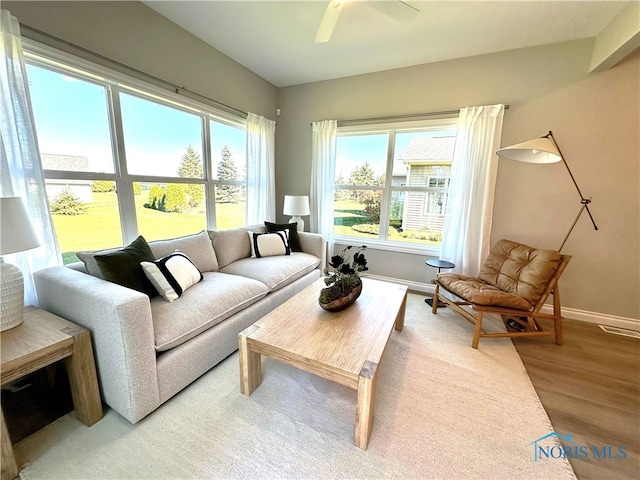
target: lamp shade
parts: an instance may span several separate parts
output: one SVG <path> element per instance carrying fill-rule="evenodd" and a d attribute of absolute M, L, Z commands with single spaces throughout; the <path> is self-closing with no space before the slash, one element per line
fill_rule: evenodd
<path fill-rule="evenodd" d="M 20 197 L 0 197 L 0 255 L 4 255 L 28 250 L 39 246 L 40 242 L 32 226 L 25 207 Z"/>
<path fill-rule="evenodd" d="M 283 214 L 295 216 L 310 215 L 309 196 L 297 196 L 285 195 L 284 199 Z"/>
<path fill-rule="evenodd" d="M 562 158 L 557 146 L 549 136 L 542 137 L 499 149 L 496 152 L 497 155 L 509 159 L 529 163 L 544 164 L 560 162 Z"/>

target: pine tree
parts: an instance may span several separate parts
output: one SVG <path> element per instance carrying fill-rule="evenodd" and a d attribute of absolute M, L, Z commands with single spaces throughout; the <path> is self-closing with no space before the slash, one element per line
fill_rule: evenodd
<path fill-rule="evenodd" d="M 203 168 L 200 156 L 191 145 L 189 145 L 185 154 L 182 156 L 178 171 L 178 176 L 185 178 L 203 178 Z"/>
<path fill-rule="evenodd" d="M 178 176 L 185 178 L 203 178 L 203 168 L 200 156 L 191 145 L 187 149 L 186 153 L 182 156 L 178 171 Z M 187 196 L 189 207 L 197 207 L 204 199 L 204 186 L 199 184 L 186 184 L 184 190 L 184 191 Z"/>
<path fill-rule="evenodd" d="M 221 151 L 221 158 L 217 168 L 217 179 L 225 181 L 234 180 L 238 180 L 238 174 L 236 166 L 233 160 L 231 151 L 226 144 Z M 240 187 L 232 185 L 216 185 L 216 203 L 237 203 L 240 196 Z"/>
<path fill-rule="evenodd" d="M 86 203 L 82 202 L 76 194 L 72 192 L 70 188 L 66 187 L 50 202 L 50 211 L 52 214 L 63 215 L 68 215 L 72 216 L 79 215 L 86 213 L 87 207 Z"/>

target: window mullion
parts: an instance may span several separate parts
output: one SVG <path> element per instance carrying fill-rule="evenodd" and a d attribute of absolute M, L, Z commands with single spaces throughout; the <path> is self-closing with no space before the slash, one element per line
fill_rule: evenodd
<path fill-rule="evenodd" d="M 203 116 L 202 123 L 203 152 L 204 174 L 206 182 L 205 187 L 206 221 L 208 230 L 217 230 L 216 219 L 215 186 L 213 180 L 212 154 L 211 141 L 210 120 L 205 116 Z"/>
<path fill-rule="evenodd" d="M 119 90 L 118 86 L 112 85 L 109 89 L 109 105 L 111 129 L 111 135 L 113 150 L 115 157 L 115 166 L 118 196 L 118 204 L 121 222 L 123 240 L 123 244 L 127 244 L 134 240 L 138 234 L 134 192 L 132 180 L 128 173 L 126 162 L 126 152 L 124 140 L 124 134 L 120 101 Z"/>
<path fill-rule="evenodd" d="M 386 241 L 388 237 L 389 222 L 387 220 L 389 217 L 391 198 L 391 191 L 390 187 L 392 182 L 393 169 L 395 145 L 395 132 L 391 131 L 388 135 L 387 161 L 385 177 L 384 189 L 382 194 L 380 214 L 379 231 L 379 238 Z"/>

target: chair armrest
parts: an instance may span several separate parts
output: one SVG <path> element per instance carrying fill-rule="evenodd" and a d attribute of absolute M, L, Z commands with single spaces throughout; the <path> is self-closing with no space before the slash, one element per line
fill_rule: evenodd
<path fill-rule="evenodd" d="M 91 332 L 103 401 L 134 424 L 158 406 L 160 397 L 156 369 L 155 341 L 149 297 L 141 293 L 67 267 L 57 266 L 34 272 L 34 278 L 40 307 L 86 328 Z"/>

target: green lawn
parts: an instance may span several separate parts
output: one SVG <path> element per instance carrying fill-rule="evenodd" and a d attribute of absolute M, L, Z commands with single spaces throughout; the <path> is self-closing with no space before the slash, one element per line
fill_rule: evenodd
<path fill-rule="evenodd" d="M 378 238 L 378 234 L 372 234 L 360 232 L 353 229 L 354 225 L 367 224 L 372 224 L 371 219 L 365 211 L 365 205 L 352 201 L 336 201 L 334 204 L 334 233 L 338 235 L 344 235 L 355 236 L 365 238 Z M 427 240 L 420 238 L 424 232 L 415 232 L 407 231 L 403 232 L 390 225 L 388 232 L 388 240 L 423 245 L 440 245 L 440 241 Z"/>
<path fill-rule="evenodd" d="M 82 215 L 73 216 L 63 215 L 52 215 L 59 244 L 65 263 L 76 261 L 75 251 L 94 250 L 122 245 L 122 236 L 115 192 L 108 193 L 93 193 L 93 202 L 87 203 L 87 212 Z M 147 201 L 147 191 L 136 197 L 136 211 L 139 233 L 149 241 L 175 237 L 199 232 L 206 228 L 206 221 L 203 208 L 198 211 L 186 213 L 170 213 L 144 208 L 143 204 Z M 243 225 L 245 216 L 245 204 L 217 204 L 217 228 L 222 230 Z"/>
<path fill-rule="evenodd" d="M 76 261 L 75 251 L 101 249 L 122 245 L 122 236 L 115 192 L 108 193 L 93 193 L 93 202 L 87 203 L 87 213 L 78 216 L 58 215 L 52 217 L 65 264 Z M 203 207 L 193 212 L 185 213 L 170 213 L 144 208 L 143 204 L 148 200 L 147 191 L 136 196 L 136 211 L 139 233 L 149 241 L 174 237 L 196 233 L 206 228 L 206 221 Z M 361 204 L 350 201 L 335 202 L 335 234 L 346 235 L 372 239 L 378 236 L 352 230 L 354 225 L 372 223 Z M 217 204 L 217 228 L 223 230 L 244 225 L 245 211 L 245 203 Z M 426 245 L 438 245 L 439 242 L 403 237 L 402 233 L 394 228 L 389 228 L 389 239 L 408 243 Z"/>

